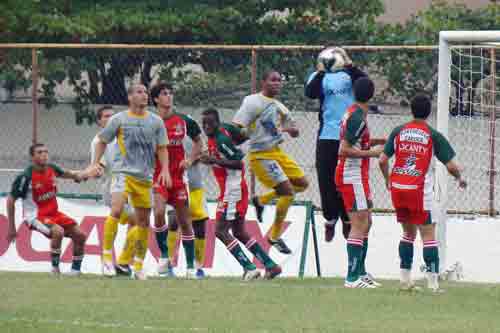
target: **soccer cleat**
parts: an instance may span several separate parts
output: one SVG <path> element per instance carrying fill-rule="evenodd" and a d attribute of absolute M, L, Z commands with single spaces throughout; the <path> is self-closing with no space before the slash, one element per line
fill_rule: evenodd
<path fill-rule="evenodd" d="M 131 274 L 130 277 L 135 280 L 147 280 L 147 277 L 144 271 L 142 270 L 139 271 L 131 270 Z"/>
<path fill-rule="evenodd" d="M 72 269 L 70 271 L 63 274 L 64 276 L 73 277 L 78 277 L 82 275 L 80 274 L 82 274 L 80 270 L 76 270 Z"/>
<path fill-rule="evenodd" d="M 283 240 L 284 239 L 280 238 L 276 240 L 272 240 L 269 238 L 268 237 L 268 242 L 277 249 L 280 253 L 287 254 L 291 254 L 292 252 L 290 248 L 289 248 Z"/>
<path fill-rule="evenodd" d="M 336 224 L 334 223 L 325 223 L 325 241 L 327 242 L 331 242 L 333 239 L 335 235 L 335 228 Z"/>
<path fill-rule="evenodd" d="M 112 262 L 110 261 L 103 260 L 102 263 L 102 274 L 107 277 L 112 277 L 116 276 L 116 273 L 115 268 Z"/>
<path fill-rule="evenodd" d="M 186 272 L 186 279 L 197 279 L 197 277 L 195 269 L 194 269 L 190 268 L 192 269 L 187 269 Z"/>
<path fill-rule="evenodd" d="M 427 289 L 432 293 L 436 294 L 440 294 L 444 293 L 444 290 L 439 287 L 439 277 L 438 273 L 427 272 L 426 275 L 427 285 Z"/>
<path fill-rule="evenodd" d="M 361 279 L 370 284 L 375 286 L 376 287 L 382 287 L 382 284 L 376 281 L 373 276 L 369 273 L 364 274 L 366 275 L 360 276 Z"/>
<path fill-rule="evenodd" d="M 207 276 L 206 275 L 203 269 L 199 268 L 196 271 L 196 278 L 199 279 L 203 279 Z"/>
<path fill-rule="evenodd" d="M 399 290 L 402 291 L 412 292 L 413 291 L 418 292 L 422 291 L 422 288 L 416 285 L 415 284 L 413 281 L 408 281 L 410 282 L 400 282 L 400 285 Z"/>
<path fill-rule="evenodd" d="M 160 276 L 167 276 L 168 272 L 169 264 L 169 259 L 167 258 L 159 258 L 158 263 L 157 271 Z"/>
<path fill-rule="evenodd" d="M 256 212 L 256 216 L 259 223 L 262 223 L 263 221 L 263 214 L 265 206 L 261 204 L 260 203 L 257 196 L 256 196 L 252 198 L 252 204 L 254 205 Z"/>
<path fill-rule="evenodd" d="M 132 273 L 130 268 L 129 265 L 125 265 L 117 264 L 115 266 L 115 270 L 117 275 L 126 276 L 130 276 Z"/>
<path fill-rule="evenodd" d="M 347 288 L 354 288 L 369 289 L 373 289 L 377 288 L 376 286 L 368 283 L 364 281 L 360 278 L 358 278 L 358 279 L 352 282 L 346 280 L 344 284 L 344 287 Z"/>
<path fill-rule="evenodd" d="M 252 270 L 245 270 L 242 279 L 245 281 L 251 281 L 260 278 L 261 272 L 255 269 L 254 269 Z"/>
<path fill-rule="evenodd" d="M 282 268 L 278 265 L 277 265 L 270 269 L 266 269 L 264 278 L 268 280 L 274 279 L 276 277 L 282 273 Z"/>

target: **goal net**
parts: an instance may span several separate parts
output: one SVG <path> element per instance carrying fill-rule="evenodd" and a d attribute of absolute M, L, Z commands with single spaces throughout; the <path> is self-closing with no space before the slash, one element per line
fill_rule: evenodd
<path fill-rule="evenodd" d="M 438 223 L 438 236 L 440 244 L 441 269 L 446 268 L 454 258 L 451 252 L 447 256 L 447 224 L 470 220 L 487 223 L 496 220 L 500 206 L 500 155 L 500 117 L 500 31 L 441 31 L 440 36 L 439 55 L 437 129 L 447 136 L 457 153 L 456 160 L 462 168 L 462 174 L 468 185 L 467 189 L 460 190 L 455 180 L 449 176 L 444 166 L 437 165 L 435 189 Z"/>

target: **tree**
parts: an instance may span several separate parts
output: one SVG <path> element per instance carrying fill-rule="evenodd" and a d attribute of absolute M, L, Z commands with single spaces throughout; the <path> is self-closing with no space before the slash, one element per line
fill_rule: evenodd
<path fill-rule="evenodd" d="M 102 43 L 239 44 L 308 44 L 329 43 L 344 44 L 361 42 L 367 30 L 375 30 L 375 17 L 384 11 L 380 0 L 347 1 L 303 0 L 193 1 L 189 0 L 109 1 L 95 0 L 91 6 L 84 0 L 17 1 L 7 0 L 0 4 L 0 10 L 5 14 L 0 22 L 0 26 L 7 28 L 0 38 L 0 42 Z M 126 104 L 125 82 L 136 74 L 147 84 L 151 81 L 151 69 L 160 67 L 159 77 L 171 78 L 174 70 L 188 63 L 199 63 L 207 73 L 224 73 L 227 78 L 236 71 L 247 70 L 250 60 L 247 53 L 236 52 L 226 53 L 221 57 L 210 51 L 187 52 L 102 50 L 98 52 L 86 50 L 46 49 L 40 51 L 41 74 L 45 82 L 42 87 L 43 101 L 49 105 L 54 102 L 54 87 L 65 80 L 75 89 L 78 104 L 95 103 Z M 16 52 L 6 52 L 0 65 L 5 83 L 13 89 L 21 87 L 23 74 L 15 71 L 17 64 L 29 69 L 29 55 L 20 58 Z M 284 61 L 289 65 L 284 71 L 297 82 L 302 80 L 307 67 L 311 65 L 311 55 L 291 54 L 288 58 L 294 57 L 294 61 Z M 279 54 L 263 57 L 263 62 L 271 66 L 282 61 Z"/>
<path fill-rule="evenodd" d="M 404 25 L 399 24 L 382 26 L 378 32 L 372 36 L 371 42 L 375 44 L 432 45 L 437 45 L 439 41 L 439 30 L 496 30 L 500 25 L 500 6 L 493 3 L 486 7 L 473 10 L 462 4 L 453 4 L 443 1 L 433 1 L 428 8 L 414 16 Z M 417 92 L 425 92 L 432 96 L 437 92 L 438 54 L 437 50 L 433 52 L 418 52 L 414 51 L 398 52 L 397 56 L 387 65 L 387 54 L 381 54 L 375 58 L 378 71 L 389 81 L 389 89 L 388 93 L 402 98 L 404 104 Z M 452 113 L 469 114 L 473 113 L 472 107 L 474 96 L 474 89 L 467 92 L 463 91 L 464 77 L 452 77 L 452 81 L 458 83 L 455 90 L 457 103 Z M 476 74 L 481 72 L 481 68 L 473 68 L 474 74 L 471 78 L 471 86 L 475 87 L 482 76 Z M 487 76 L 490 70 L 486 67 L 484 72 Z M 465 95 L 468 101 L 463 101 Z M 481 51 L 475 50 L 476 55 Z M 472 65 L 477 67 L 477 62 Z"/>

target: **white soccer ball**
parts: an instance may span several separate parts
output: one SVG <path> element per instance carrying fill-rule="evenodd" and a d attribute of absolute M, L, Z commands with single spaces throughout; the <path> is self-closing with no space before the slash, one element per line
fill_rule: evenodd
<path fill-rule="evenodd" d="M 343 54 L 339 51 L 337 47 L 329 47 L 319 53 L 318 58 L 318 63 L 322 63 L 327 71 L 333 71 L 344 68 L 346 64 L 346 60 L 344 58 Z"/>

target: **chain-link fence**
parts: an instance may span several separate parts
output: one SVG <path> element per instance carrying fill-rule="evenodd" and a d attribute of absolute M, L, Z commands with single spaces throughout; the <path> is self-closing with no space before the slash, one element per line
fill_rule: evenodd
<path fill-rule="evenodd" d="M 308 190 L 298 196 L 298 200 L 309 200 L 319 205 L 319 194 L 315 166 L 315 150 L 318 125 L 319 102 L 304 98 L 304 81 L 314 69 L 316 55 L 322 47 L 202 46 L 159 46 L 68 45 L 49 46 L 45 45 L 13 46 L 0 45 L 0 82 L 0 138 L 2 145 L 0 156 L 0 192 L 7 192 L 17 169 L 24 168 L 28 162 L 28 147 L 33 140 L 47 144 L 53 161 L 67 168 L 82 168 L 88 164 L 90 143 L 98 128 L 94 121 L 94 111 L 100 105 L 109 104 L 120 110 L 126 109 L 127 100 L 126 88 L 132 82 L 142 82 L 150 87 L 159 80 L 171 81 L 175 90 L 175 103 L 177 111 L 188 114 L 199 122 L 202 109 L 214 106 L 220 111 L 224 121 L 231 121 L 244 96 L 258 89 L 259 75 L 272 67 L 283 73 L 284 85 L 280 100 L 290 108 L 301 131 L 301 136 L 296 139 L 288 138 L 282 146 L 304 169 L 311 184 Z M 387 58 L 397 59 L 404 52 L 422 53 L 428 57 L 431 53 L 437 61 L 437 53 L 433 47 L 422 48 L 366 47 L 346 47 L 355 62 L 375 78 L 377 88 L 373 111 L 368 117 L 372 137 L 388 136 L 392 128 L 410 119 L 408 108 L 400 106 L 400 101 L 392 97 L 385 73 L 371 62 L 374 52 L 384 52 Z M 375 161 L 373 159 L 371 184 L 376 209 L 391 209 L 392 205 Z M 82 184 L 60 182 L 59 191 L 64 193 L 97 194 L 97 186 L 93 181 Z M 206 170 L 206 190 L 208 198 L 215 198 L 217 189 L 210 173 Z M 483 207 L 483 194 L 480 189 L 473 189 L 476 199 L 463 209 L 478 209 Z M 451 139 L 460 154 L 460 146 L 472 144 L 467 138 L 459 137 Z M 428 85 L 435 85 L 436 75 L 429 68 Z M 39 80 L 35 95 L 32 94 L 32 82 Z M 264 191 L 257 183 L 256 192 Z M 407 80 L 404 72 L 400 80 Z M 498 176 L 494 185 L 498 190 Z M 484 206 L 488 203 L 485 195 Z"/>

